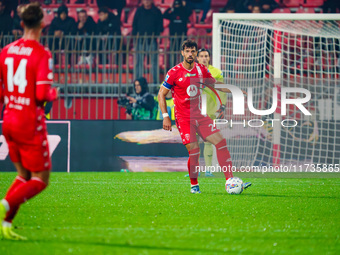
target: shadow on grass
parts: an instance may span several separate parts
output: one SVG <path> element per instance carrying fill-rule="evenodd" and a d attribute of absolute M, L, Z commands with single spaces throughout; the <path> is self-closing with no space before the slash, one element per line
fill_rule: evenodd
<path fill-rule="evenodd" d="M 210 194 L 215 195 L 226 196 L 237 197 L 241 196 L 254 197 L 266 197 L 271 198 L 269 197 L 276 198 L 293 198 L 293 199 L 298 198 L 302 198 L 321 199 L 319 198 L 326 199 L 339 199 L 340 197 L 340 196 L 318 196 L 300 195 L 293 195 L 275 194 L 269 194 L 243 193 L 240 195 L 230 195 L 225 193 L 227 192 L 214 192 L 212 193 L 204 193 L 210 195 Z M 202 196 L 203 192 L 202 194 L 199 195 Z"/>
<path fill-rule="evenodd" d="M 156 250 L 171 251 L 194 252 L 194 253 L 201 252 L 205 252 L 209 254 L 216 253 L 223 253 L 227 252 L 224 250 L 214 249 L 196 248 L 190 247 L 191 248 L 179 247 L 174 247 L 158 246 L 146 245 L 142 245 L 127 243 L 123 244 L 115 243 L 108 243 L 104 241 L 102 242 L 94 242 L 76 241 L 54 240 L 37 240 L 30 239 L 32 240 L 21 241 L 18 242 L 20 243 L 31 243 L 35 244 L 40 243 L 47 243 L 51 244 L 54 243 L 60 245 L 60 244 L 71 245 L 87 245 L 107 247 L 116 248 L 139 249 Z M 11 242 L 15 242 L 16 243 L 19 241 L 9 241 Z M 8 241 L 10 240 L 5 240 Z"/>
<path fill-rule="evenodd" d="M 339 199 L 340 197 L 340 196 L 320 196 L 298 195 L 284 195 L 266 194 L 260 194 L 246 193 L 241 194 L 244 196 L 255 197 L 274 197 L 291 198 L 313 198 L 318 199 L 322 198 L 331 199 Z"/>

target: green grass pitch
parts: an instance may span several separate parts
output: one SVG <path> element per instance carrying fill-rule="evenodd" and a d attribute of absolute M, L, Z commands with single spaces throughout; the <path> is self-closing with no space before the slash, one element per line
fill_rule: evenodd
<path fill-rule="evenodd" d="M 228 195 L 225 191 L 223 178 L 203 178 L 199 180 L 202 194 L 190 194 L 189 178 L 185 178 L 183 173 L 52 173 L 50 186 L 40 195 L 24 204 L 14 222 L 16 232 L 28 237 L 28 241 L 19 242 L 0 240 L 0 254 L 35 254 L 166 254 L 340 254 L 339 238 L 340 234 L 340 178 L 321 178 L 316 174 L 309 174 L 289 176 L 302 178 L 281 178 L 276 174 L 262 176 L 256 175 L 236 174 L 246 181 L 251 181 L 253 186 L 240 195 Z M 11 173 L 0 173 L 0 197 L 3 197 L 15 174 Z M 335 177 L 339 175 L 327 175 L 322 176 Z"/>

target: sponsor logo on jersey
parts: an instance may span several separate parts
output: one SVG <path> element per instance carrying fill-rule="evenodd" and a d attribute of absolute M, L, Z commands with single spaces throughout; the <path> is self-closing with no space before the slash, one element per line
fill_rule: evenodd
<path fill-rule="evenodd" d="M 187 77 L 192 77 L 196 76 L 196 74 L 192 74 L 188 73 L 184 76 Z"/>
<path fill-rule="evenodd" d="M 187 94 L 191 97 L 195 97 L 197 95 L 198 91 L 198 89 L 196 85 L 191 85 L 187 87 Z"/>

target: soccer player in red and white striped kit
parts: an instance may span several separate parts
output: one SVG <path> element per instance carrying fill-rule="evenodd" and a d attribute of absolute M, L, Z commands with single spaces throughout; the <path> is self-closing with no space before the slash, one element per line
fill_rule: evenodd
<path fill-rule="evenodd" d="M 185 40 L 182 45 L 182 49 L 181 53 L 184 59 L 183 62 L 169 70 L 158 94 L 159 105 L 163 115 L 163 129 L 171 131 L 171 121 L 167 113 L 166 102 L 165 95 L 171 90 L 174 102 L 176 124 L 182 138 L 182 142 L 186 147 L 189 153 L 188 166 L 189 175 L 191 183 L 191 193 L 200 193 L 199 185 L 197 180 L 198 174 L 197 167 L 199 163 L 200 150 L 196 135 L 196 133 L 202 137 L 206 141 L 215 144 L 218 161 L 227 180 L 233 176 L 232 169 L 232 160 L 227 145 L 226 140 L 214 124 L 210 117 L 201 113 L 200 106 L 201 94 L 200 89 L 203 83 L 207 86 L 214 86 L 216 81 L 208 70 L 204 65 L 195 62 L 197 54 L 197 42 L 190 40 Z M 230 93 L 229 89 L 224 88 L 219 90 Z M 245 183 L 244 188 L 250 187 L 251 183 Z"/>
<path fill-rule="evenodd" d="M 14 233 L 12 229 L 12 221 L 18 211 L 21 204 L 43 191 L 47 187 L 50 175 L 51 163 L 44 112 L 44 103 L 58 98 L 58 90 L 51 87 L 53 79 L 52 67 L 53 63 L 50 51 L 46 49 L 39 42 L 43 25 L 43 11 L 38 3 L 31 3 L 24 8 L 22 15 L 22 25 L 24 29 L 24 34 L 22 38 L 6 46 L 0 54 L 0 99 L 5 103 L 6 107 L 4 113 L 2 130 L 9 148 L 9 155 L 17 171 L 17 176 L 0 203 L 0 222 L 3 222 L 0 231 L 4 239 L 17 240 L 25 240 L 26 238 Z"/>

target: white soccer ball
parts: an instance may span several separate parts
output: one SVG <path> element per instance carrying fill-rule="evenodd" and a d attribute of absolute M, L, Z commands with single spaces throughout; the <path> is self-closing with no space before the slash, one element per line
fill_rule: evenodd
<path fill-rule="evenodd" d="M 226 182 L 225 188 L 226 188 L 227 193 L 232 194 L 241 194 L 244 188 L 243 186 L 243 182 L 240 178 L 236 177 L 231 177 L 233 178 L 229 178 Z"/>

